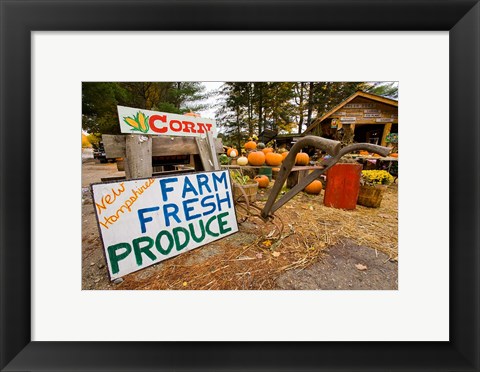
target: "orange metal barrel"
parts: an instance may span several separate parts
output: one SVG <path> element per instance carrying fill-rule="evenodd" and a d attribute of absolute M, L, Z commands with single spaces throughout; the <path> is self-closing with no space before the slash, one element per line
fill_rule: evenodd
<path fill-rule="evenodd" d="M 326 172 L 327 180 L 327 185 L 325 190 L 324 201 L 325 206 L 343 209 L 347 209 L 351 210 L 356 208 L 360 185 L 360 179 L 362 168 L 362 164 L 336 164 Z"/>

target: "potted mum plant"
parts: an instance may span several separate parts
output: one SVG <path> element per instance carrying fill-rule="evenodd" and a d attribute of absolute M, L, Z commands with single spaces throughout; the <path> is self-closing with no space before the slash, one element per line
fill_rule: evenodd
<path fill-rule="evenodd" d="M 387 171 L 383 170 L 363 170 L 361 174 L 360 186 L 359 195 L 357 200 L 357 204 L 368 207 L 376 208 L 380 207 L 383 196 L 384 191 L 388 185 L 392 183 L 394 178 Z"/>

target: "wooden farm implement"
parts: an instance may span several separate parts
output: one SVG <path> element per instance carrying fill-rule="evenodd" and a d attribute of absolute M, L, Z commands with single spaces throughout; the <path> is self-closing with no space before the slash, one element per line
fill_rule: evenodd
<path fill-rule="evenodd" d="M 387 156 L 391 149 L 386 147 L 365 143 L 360 143 L 348 145 L 342 148 L 340 142 L 316 136 L 306 136 L 297 141 L 290 150 L 288 155 L 283 162 L 278 175 L 271 192 L 265 205 L 261 212 L 261 217 L 265 220 L 302 190 L 313 181 L 333 166 L 345 155 L 355 151 L 364 150 L 378 154 L 382 156 Z M 324 169 L 316 169 L 302 179 L 284 195 L 280 199 L 276 200 L 295 163 L 297 153 L 306 146 L 309 146 L 321 149 L 332 157 L 323 161 Z"/>

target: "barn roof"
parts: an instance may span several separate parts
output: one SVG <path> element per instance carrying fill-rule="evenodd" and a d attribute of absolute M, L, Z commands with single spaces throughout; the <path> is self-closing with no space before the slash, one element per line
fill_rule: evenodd
<path fill-rule="evenodd" d="M 323 115 L 319 118 L 316 118 L 312 123 L 304 132 L 304 134 L 309 132 L 324 120 L 334 113 L 339 110 L 347 104 L 357 97 L 362 97 L 379 102 L 396 107 L 398 107 L 398 101 L 377 95 L 361 91 L 357 91 L 345 100 Z"/>

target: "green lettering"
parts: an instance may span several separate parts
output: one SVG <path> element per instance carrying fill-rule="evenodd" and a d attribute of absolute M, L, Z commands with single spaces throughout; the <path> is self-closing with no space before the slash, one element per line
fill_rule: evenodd
<path fill-rule="evenodd" d="M 118 262 L 122 260 L 128 256 L 131 252 L 131 248 L 130 244 L 126 243 L 118 243 L 107 248 L 109 259 L 111 265 L 112 273 L 115 274 L 119 272 L 119 267 Z M 117 254 L 118 249 L 125 249 L 124 253 Z"/>
<path fill-rule="evenodd" d="M 205 228 L 203 220 L 199 220 L 199 225 L 201 233 L 201 235 L 202 236 L 198 237 L 195 235 L 195 231 L 194 224 L 192 223 L 189 224 L 189 228 L 191 237 L 192 237 L 195 242 L 199 243 L 204 240 L 205 236 Z"/>
<path fill-rule="evenodd" d="M 219 230 L 220 234 L 224 234 L 232 230 L 231 226 L 225 229 L 224 230 L 224 226 L 228 224 L 228 221 L 224 221 L 222 220 L 223 218 L 228 216 L 229 214 L 229 212 L 225 212 L 220 214 L 216 217 L 218 218 Z"/>
<path fill-rule="evenodd" d="M 136 260 L 138 266 L 141 266 L 143 262 L 142 255 L 142 253 L 148 256 L 152 261 L 156 260 L 156 256 L 150 251 L 153 247 L 154 243 L 153 239 L 147 236 L 143 236 L 133 240 L 133 249 L 135 254 Z M 142 242 L 146 242 L 147 244 L 146 245 L 142 247 L 140 246 Z"/>
<path fill-rule="evenodd" d="M 173 233 L 173 234 L 177 251 L 180 251 L 185 248 L 188 244 L 190 240 L 190 236 L 187 229 L 186 229 L 182 227 L 176 227 L 172 229 Z M 183 243 L 180 243 L 180 239 L 179 234 L 180 232 L 184 234 L 185 240 Z"/>
<path fill-rule="evenodd" d="M 210 235 L 215 237 L 219 236 L 219 234 L 211 231 L 210 228 L 210 224 L 218 217 L 214 216 L 207 221 L 206 226 L 206 232 Z"/>
<path fill-rule="evenodd" d="M 155 241 L 155 245 L 158 252 L 163 255 L 168 255 L 172 249 L 174 244 L 174 242 L 173 238 L 169 232 L 165 230 L 161 230 L 158 234 Z M 164 249 L 161 244 L 161 240 L 162 236 L 166 236 L 169 242 L 168 245 L 167 249 Z"/>

